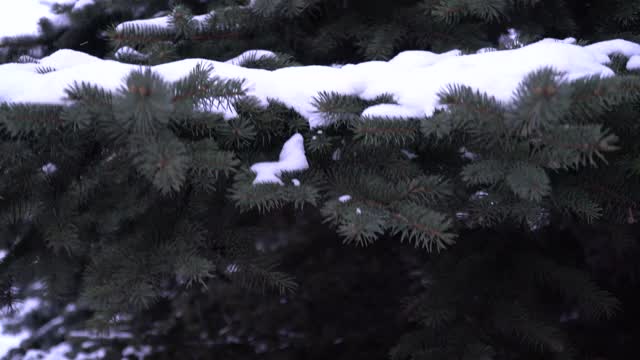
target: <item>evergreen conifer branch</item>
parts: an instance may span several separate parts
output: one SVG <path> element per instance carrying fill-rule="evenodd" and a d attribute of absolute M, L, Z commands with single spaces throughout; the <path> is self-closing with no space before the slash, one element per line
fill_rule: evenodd
<path fill-rule="evenodd" d="M 355 120 L 359 119 L 361 113 L 366 107 L 366 103 L 358 97 L 353 95 L 345 95 L 334 92 L 323 92 L 318 93 L 318 96 L 313 98 L 312 105 L 316 108 L 318 112 L 324 115 L 329 120 L 331 124 L 339 125 L 343 123 L 347 124 Z"/>
<path fill-rule="evenodd" d="M 44 235 L 47 242 L 48 246 L 52 248 L 55 253 L 59 253 L 64 250 L 68 255 L 79 254 L 86 249 L 80 238 L 78 229 L 76 225 L 70 222 L 65 223 L 52 224 L 45 228 Z"/>
<path fill-rule="evenodd" d="M 496 184 L 504 179 L 508 170 L 509 164 L 497 159 L 484 159 L 465 165 L 463 168 L 461 173 L 462 179 L 470 185 L 492 185 Z"/>
<path fill-rule="evenodd" d="M 257 134 L 255 127 L 250 120 L 242 117 L 238 117 L 225 122 L 220 123 L 216 128 L 216 131 L 219 136 L 220 140 L 224 147 L 241 148 L 246 148 L 255 138 Z"/>
<path fill-rule="evenodd" d="M 400 24 L 386 24 L 381 26 L 379 25 L 370 27 L 368 36 L 362 38 L 357 44 L 357 45 L 365 58 L 373 60 L 388 60 L 393 56 L 396 46 L 400 41 L 401 39 L 406 38 L 407 28 Z"/>
<path fill-rule="evenodd" d="M 582 314 L 592 319 L 609 318 L 613 316 L 619 309 L 619 301 L 608 292 L 601 289 L 594 283 L 585 274 L 568 267 L 561 267 L 548 260 L 536 259 L 531 269 L 536 272 L 536 280 L 544 284 L 552 287 L 568 300 L 574 302 L 579 308 Z"/>
<path fill-rule="evenodd" d="M 507 1 L 503 0 L 477 1 L 479 0 L 442 0 L 431 8 L 432 14 L 439 20 L 452 24 L 456 24 L 462 21 L 463 18 L 472 16 L 484 22 L 496 22 L 505 16 L 507 9 Z"/>
<path fill-rule="evenodd" d="M 134 48 L 145 45 L 145 44 L 172 41 L 175 37 L 174 32 L 165 27 L 154 25 L 150 25 L 127 24 L 122 26 L 117 30 L 115 26 L 107 30 L 107 32 L 111 47 L 117 49 L 126 46 Z"/>
<path fill-rule="evenodd" d="M 112 101 L 112 93 L 96 85 L 84 82 L 74 82 L 65 89 L 66 99 L 73 101 L 84 102 L 87 106 L 111 105 Z"/>
<path fill-rule="evenodd" d="M 591 224 L 602 217 L 603 213 L 603 209 L 601 205 L 594 201 L 588 193 L 580 189 L 566 188 L 562 188 L 557 190 L 556 196 L 552 197 L 556 206 L 562 211 L 572 213 L 584 220 L 587 224 Z"/>
<path fill-rule="evenodd" d="M 252 68 L 268 70 L 273 70 L 299 65 L 297 62 L 295 62 L 292 56 L 284 54 L 276 54 L 275 58 L 274 56 L 263 55 L 259 56 L 255 53 L 251 53 L 240 61 L 238 65 L 242 67 L 248 68 Z"/>
<path fill-rule="evenodd" d="M 21 137 L 25 137 L 34 134 L 46 134 L 51 133 L 61 128 L 63 122 L 61 115 L 63 107 L 55 105 L 40 105 L 13 103 L 12 104 L 2 103 L 0 106 L 0 124 L 1 128 L 12 136 Z"/>
<path fill-rule="evenodd" d="M 546 321 L 531 318 L 528 311 L 520 304 L 501 304 L 500 308 L 495 310 L 499 314 L 496 314 L 496 327 L 502 331 L 506 336 L 515 336 L 525 343 L 532 347 L 540 353 L 548 352 L 562 354 L 567 350 L 566 346 L 567 342 L 563 333 L 560 329 Z"/>
<path fill-rule="evenodd" d="M 192 158 L 190 170 L 201 175 L 206 175 L 215 178 L 221 175 L 227 176 L 234 172 L 236 168 L 240 163 L 233 151 L 220 151 L 213 140 L 204 140 L 196 143 L 191 146 Z"/>
<path fill-rule="evenodd" d="M 169 115 L 173 107 L 171 101 L 171 91 L 169 86 L 158 73 L 153 73 L 149 68 L 142 71 L 133 70 L 125 80 L 125 84 L 118 89 L 118 97 L 113 100 L 115 120 L 124 128 L 136 133 L 143 134 L 154 134 L 169 123 Z"/>
<path fill-rule="evenodd" d="M 603 129 L 601 125 L 592 125 L 574 126 L 564 125 L 545 135 L 542 140 L 543 145 L 538 148 L 534 157 L 540 158 L 540 163 L 547 167 L 554 169 L 574 169 L 585 166 L 597 166 L 596 158 L 606 164 L 607 162 L 603 154 L 618 150 L 618 137 Z"/>
<path fill-rule="evenodd" d="M 438 251 L 453 243 L 454 234 L 449 232 L 452 223 L 444 215 L 430 209 L 418 205 L 419 202 L 431 203 L 437 199 L 448 196 L 448 185 L 443 178 L 436 177 L 415 179 L 399 184 L 397 189 L 383 191 L 382 179 L 361 173 L 356 179 L 362 181 L 366 179 L 366 183 L 345 179 L 338 177 L 334 181 L 347 181 L 341 184 L 334 184 L 351 194 L 350 199 L 344 202 L 339 199 L 327 201 L 321 209 L 326 222 L 330 223 L 337 227 L 339 232 L 347 242 L 355 241 L 360 245 L 369 245 L 387 230 L 393 235 L 399 235 L 401 240 L 408 240 L 416 245 L 432 251 L 434 246 Z"/>
<path fill-rule="evenodd" d="M 421 176 L 398 184 L 398 189 L 404 196 L 407 200 L 411 200 L 417 203 L 422 203 L 426 205 L 436 204 L 437 202 L 453 195 L 453 185 L 444 176 L 436 175 L 429 176 Z"/>
<path fill-rule="evenodd" d="M 128 76 L 119 92 L 79 81 L 69 86 L 65 106 L 33 104 L 0 105 L 0 241 L 8 253 L 0 262 L 0 302 L 9 305 L 37 294 L 49 302 L 24 322 L 43 329 L 53 313 L 71 322 L 34 335 L 24 346 L 48 346 L 61 330 L 99 325 L 131 331 L 133 338 L 153 344 L 154 357 L 178 353 L 204 333 L 209 337 L 193 347 L 192 357 L 207 357 L 212 350 L 230 358 L 251 357 L 265 340 L 265 357 L 333 357 L 354 352 L 375 359 L 400 337 L 390 355 L 395 359 L 502 359 L 597 356 L 600 344 L 629 349 L 627 328 L 591 337 L 600 327 L 582 333 L 584 322 L 611 319 L 630 299 L 615 299 L 637 274 L 634 228 L 640 216 L 636 122 L 640 89 L 637 70 L 626 70 L 628 58 L 618 54 L 609 65 L 616 74 L 569 81 L 550 67 L 528 75 L 509 104 L 465 85 L 452 84 L 438 94 L 441 107 L 431 117 L 402 119 L 362 116 L 371 105 L 398 103 L 390 93 L 373 99 L 327 91 L 317 94 L 313 104 L 328 126 L 310 129 L 308 119 L 280 100 L 249 97 L 244 81 L 216 78 L 215 69 L 198 64 L 187 77 L 171 83 L 144 69 Z M 172 9 L 169 27 L 124 26 L 110 31 L 112 45 L 129 45 L 148 56 L 141 64 L 150 65 L 186 58 L 229 59 L 249 49 L 271 49 L 278 56 L 246 56 L 239 65 L 270 70 L 296 65 L 294 58 L 305 64 L 339 64 L 391 58 L 402 49 L 441 51 L 459 48 L 469 54 L 481 47 L 505 48 L 572 31 L 585 39 L 632 29 L 637 20 L 630 4 L 593 1 L 593 9 L 580 8 L 571 1 L 385 0 L 301 0 L 257 1 L 255 9 L 235 0 L 216 2 L 215 12 L 197 24 L 193 14 L 204 11 L 203 3 L 189 0 Z M 252 184 L 257 175 L 247 170 L 252 163 L 276 158 L 283 140 L 295 133 L 302 134 L 311 170 L 278 175 L 283 184 Z M 389 236 L 441 254 L 428 254 L 381 240 L 365 251 L 330 243 L 332 237 L 365 246 Z M 69 32 L 45 24 L 46 42 L 67 33 L 57 44 L 79 44 L 77 23 Z M 69 15 L 74 23 L 83 18 L 104 19 L 102 1 Z M 10 41 L 0 60 L 15 59 L 25 49 Z M 129 18 L 130 0 L 111 0 L 123 20 Z M 500 31 L 513 26 L 521 37 L 493 42 Z M 275 290 L 286 297 L 248 296 L 246 290 Z M 95 343 L 119 352 L 126 341 L 100 340 Z M 397 298 L 406 295 L 413 299 L 398 317 Z M 74 303 L 84 310 L 70 315 L 60 309 Z M 30 293 L 33 281 L 43 281 L 47 288 Z M 154 0 L 147 17 L 167 4 Z M 346 307 L 338 318 L 331 315 L 339 306 Z M 375 327 L 363 314 L 375 313 Z M 25 45 L 41 44 L 41 40 L 25 39 Z M 333 226 L 333 232 L 319 224 L 321 219 Z M 109 321 L 127 314 L 131 321 Z M 319 313 L 323 317 L 319 328 L 313 320 Z M 22 57 L 19 61 L 37 63 L 36 58 Z"/>
<path fill-rule="evenodd" d="M 294 291 L 298 286 L 290 275 L 281 272 L 275 271 L 277 264 L 272 259 L 265 257 L 242 264 L 230 264 L 227 268 L 232 281 L 236 281 L 242 286 L 250 289 L 264 292 L 269 288 L 276 289 L 282 295 L 288 294 Z"/>
<path fill-rule="evenodd" d="M 186 179 L 188 169 L 191 164 L 191 160 L 186 146 L 172 135 L 164 135 L 154 139 L 145 140 L 137 146 L 133 161 L 136 168 L 158 188 L 163 194 L 167 194 L 172 191 L 179 191 L 183 185 Z"/>
<path fill-rule="evenodd" d="M 527 137 L 533 136 L 545 131 L 551 126 L 559 123 L 568 111 L 570 103 L 571 87 L 565 85 L 560 83 L 563 74 L 549 68 L 543 68 L 529 74 L 522 82 L 514 94 L 514 100 L 511 106 L 512 110 L 507 113 L 507 119 L 511 126 L 520 136 Z"/>
<path fill-rule="evenodd" d="M 407 240 L 412 243 L 417 247 L 425 248 L 430 252 L 434 250 L 441 251 L 454 244 L 456 235 L 450 231 L 452 223 L 445 215 L 436 212 L 429 209 L 420 207 L 414 204 L 404 204 L 399 207 L 398 212 L 391 215 L 392 234 L 400 234 L 401 241 Z"/>
<path fill-rule="evenodd" d="M 382 146 L 386 145 L 401 146 L 405 146 L 414 143 L 418 134 L 418 121 L 393 119 L 378 117 L 365 117 L 360 120 L 352 122 L 351 127 L 354 134 L 354 140 L 360 142 L 364 145 L 371 146 Z"/>
<path fill-rule="evenodd" d="M 281 176 L 287 185 L 283 186 L 275 183 L 253 184 L 254 174 L 250 172 L 242 172 L 236 175 L 235 181 L 230 191 L 230 197 L 239 209 L 244 212 L 255 209 L 262 213 L 267 213 L 283 207 L 288 204 L 292 204 L 296 209 L 301 208 L 306 204 L 313 206 L 317 206 L 320 195 L 320 191 L 314 183 L 307 184 L 304 180 L 297 187 L 291 180 L 295 174 L 282 174 Z"/>
<path fill-rule="evenodd" d="M 545 171 L 541 168 L 532 164 L 520 163 L 510 169 L 505 178 L 505 182 L 515 194 L 523 199 L 531 201 L 539 201 L 550 194 L 551 190 L 551 182 Z"/>
<path fill-rule="evenodd" d="M 168 19 L 168 26 L 172 28 L 175 33 L 177 39 L 188 39 L 192 37 L 199 27 L 199 25 L 197 21 L 193 19 L 193 15 L 190 10 L 190 9 L 182 5 L 178 5 L 173 8 L 171 13 Z"/>

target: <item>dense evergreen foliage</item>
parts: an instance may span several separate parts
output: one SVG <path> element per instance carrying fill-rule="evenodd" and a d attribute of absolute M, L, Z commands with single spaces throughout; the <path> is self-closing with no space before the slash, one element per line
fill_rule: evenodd
<path fill-rule="evenodd" d="M 130 73 L 117 93 L 84 83 L 68 84 L 69 106 L 4 103 L 0 105 L 0 247 L 9 251 L 0 265 L 0 299 L 6 307 L 36 295 L 46 302 L 21 325 L 36 331 L 13 356 L 32 348 L 48 348 L 67 340 L 77 351 L 104 348 L 113 359 L 128 345 L 151 345 L 151 358 L 366 359 L 632 359 L 640 356 L 634 340 L 640 338 L 638 305 L 640 166 L 639 128 L 640 76 L 624 68 L 627 59 L 619 56 L 611 65 L 618 75 L 608 78 L 593 77 L 563 84 L 553 68 L 533 72 L 522 82 L 510 107 L 467 87 L 453 84 L 441 92 L 439 100 L 449 108 L 432 116 L 401 121 L 360 116 L 371 104 L 395 102 L 391 94 L 372 101 L 341 93 L 319 93 L 313 106 L 329 121 L 325 129 L 310 129 L 301 114 L 274 99 L 264 108 L 246 94 L 242 82 L 216 78 L 214 69 L 198 66 L 185 78 L 170 84 L 146 69 Z M 35 44 L 44 44 L 46 54 L 58 48 L 78 49 L 109 58 L 126 45 L 148 56 L 120 60 L 148 65 L 186 58 L 228 59 L 250 49 L 270 49 L 279 57 L 246 59 L 242 66 L 270 69 L 307 64 L 327 64 L 391 58 L 400 51 L 518 47 L 502 36 L 510 26 L 520 30 L 523 44 L 545 37 L 575 37 L 584 42 L 614 38 L 638 40 L 640 1 L 457 0 L 256 0 L 249 8 L 246 1 L 145 1 L 143 6 L 131 1 L 109 0 L 70 13 L 71 27 L 48 31 L 39 39 L 11 39 L 5 61 L 15 60 Z M 250 164 L 277 158 L 283 143 L 295 133 L 303 134 L 311 170 L 283 175 L 283 184 L 254 184 Z M 160 11 L 170 14 L 174 28 L 114 27 L 122 21 L 153 16 Z M 239 116 L 230 120 L 201 109 L 219 101 L 235 108 Z M 93 336 L 92 343 L 83 349 L 89 329 L 118 331 L 131 337 Z M 202 27 L 192 17 L 214 9 Z M 351 201 L 337 200 L 348 193 Z"/>

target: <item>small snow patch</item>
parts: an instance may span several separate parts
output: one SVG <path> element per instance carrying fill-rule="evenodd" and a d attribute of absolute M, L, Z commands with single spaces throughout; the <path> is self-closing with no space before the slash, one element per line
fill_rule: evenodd
<path fill-rule="evenodd" d="M 51 163 L 46 163 L 48 164 L 43 165 L 41 169 L 45 174 L 50 175 L 56 172 L 57 171 L 57 167 L 55 164 Z"/>
<path fill-rule="evenodd" d="M 338 198 L 338 199 L 340 202 L 345 203 L 351 200 L 353 198 L 349 195 L 343 195 Z"/>
<path fill-rule="evenodd" d="M 145 345 L 141 345 L 143 346 L 127 346 L 127 347 L 123 349 L 122 354 L 123 357 L 131 356 L 135 356 L 138 360 L 142 360 L 143 359 L 147 356 L 151 354 L 151 346 Z"/>
<path fill-rule="evenodd" d="M 417 158 L 418 156 L 414 153 L 406 149 L 401 149 L 402 154 L 406 156 L 407 158 L 407 159 L 411 160 Z"/>
<path fill-rule="evenodd" d="M 477 199 L 481 199 L 489 195 L 489 193 L 485 191 L 478 191 L 473 194 L 472 198 Z"/>
<path fill-rule="evenodd" d="M 462 158 L 468 160 L 474 161 L 475 160 L 479 157 L 478 154 L 468 151 L 465 147 L 461 147 L 459 150 L 459 154 L 460 153 Z"/>
<path fill-rule="evenodd" d="M 395 118 L 412 118 L 424 116 L 424 112 L 423 109 L 418 107 L 414 108 L 406 106 L 395 104 L 379 104 L 367 108 L 363 111 L 362 116 L 365 117 L 372 117 Z"/>
<path fill-rule="evenodd" d="M 628 61 L 626 65 L 626 69 L 630 71 L 635 70 L 640 70 L 640 55 L 633 55 Z"/>
<path fill-rule="evenodd" d="M 298 179 L 292 179 L 292 182 L 294 186 L 299 187 L 301 184 L 300 180 Z"/>
<path fill-rule="evenodd" d="M 279 177 L 282 172 L 289 172 L 306 170 L 309 166 L 305 154 L 303 136 L 296 132 L 284 145 L 279 157 L 279 161 L 275 162 L 265 162 L 257 163 L 251 166 L 251 170 L 257 174 L 253 184 L 266 183 L 276 183 L 284 185 Z"/>
<path fill-rule="evenodd" d="M 275 58 L 276 54 L 272 52 L 267 50 L 256 49 L 254 50 L 249 50 L 244 52 L 238 56 L 235 57 L 226 61 L 225 63 L 237 66 L 239 66 L 245 61 L 252 58 L 259 59 L 265 57 L 271 58 Z"/>
<path fill-rule="evenodd" d="M 339 161 L 341 158 L 342 152 L 340 148 L 339 148 L 335 150 L 332 155 L 332 160 L 335 161 Z"/>
<path fill-rule="evenodd" d="M 72 11 L 76 11 L 80 10 L 89 5 L 93 5 L 94 4 L 94 0 L 77 0 L 72 9 Z"/>
<path fill-rule="evenodd" d="M 120 59 L 124 57 L 132 57 L 138 59 L 144 59 L 148 58 L 148 55 L 142 53 L 130 47 L 125 46 L 118 49 L 114 54 L 115 58 Z"/>

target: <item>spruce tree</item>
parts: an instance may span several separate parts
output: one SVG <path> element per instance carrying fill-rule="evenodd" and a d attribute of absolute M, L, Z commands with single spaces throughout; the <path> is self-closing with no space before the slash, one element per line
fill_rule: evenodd
<path fill-rule="evenodd" d="M 274 97 L 265 105 L 249 95 L 243 81 L 216 77 L 216 69 L 197 64 L 187 76 L 172 83 L 144 67 L 130 73 L 115 93 L 84 81 L 68 85 L 66 106 L 7 102 L 0 104 L 1 151 L 0 209 L 5 257 L 0 264 L 0 294 L 7 309 L 35 296 L 43 304 L 14 327 L 33 329 L 33 335 L 11 354 L 17 359 L 29 349 L 51 350 L 63 343 L 70 347 L 67 357 L 82 351 L 116 359 L 143 348 L 150 358 L 381 359 L 550 359 L 634 358 L 637 324 L 638 184 L 637 115 L 640 91 L 638 72 L 626 70 L 627 58 L 619 54 L 609 65 L 617 74 L 609 78 L 594 76 L 564 83 L 556 69 L 542 68 L 524 77 L 510 105 L 467 86 L 452 84 L 438 94 L 445 108 L 428 117 L 396 120 L 361 115 L 368 106 L 395 103 L 392 93 L 372 99 L 336 92 L 319 92 L 312 105 L 326 125 L 312 129 L 303 115 Z M 6 61 L 17 60 L 35 43 L 45 42 L 47 54 L 59 48 L 81 49 L 99 57 L 148 66 L 189 58 L 226 60 L 257 48 L 273 51 L 276 57 L 250 53 L 239 60 L 240 66 L 269 70 L 309 64 L 335 64 L 390 59 L 403 50 L 476 52 L 518 47 L 548 37 L 575 37 L 582 43 L 614 38 L 636 40 L 638 1 L 599 1 L 357 0 L 153 1 L 143 6 L 120 0 L 98 1 L 77 13 L 62 5 L 57 10 L 70 13 L 71 26 L 36 39 L 9 40 Z M 256 183 L 255 163 L 277 159 L 283 144 L 302 137 L 311 169 L 280 174 L 278 183 Z M 168 27 L 125 21 L 167 15 Z M 237 112 L 232 119 L 204 110 L 223 106 Z M 510 27 L 518 30 L 519 38 L 503 36 Z"/>

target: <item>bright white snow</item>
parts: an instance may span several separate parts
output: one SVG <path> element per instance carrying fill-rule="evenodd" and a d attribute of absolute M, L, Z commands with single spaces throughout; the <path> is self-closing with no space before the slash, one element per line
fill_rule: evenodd
<path fill-rule="evenodd" d="M 251 170 L 257 174 L 253 184 L 264 183 L 276 183 L 283 184 L 279 177 L 283 172 L 289 172 L 306 170 L 309 166 L 306 157 L 304 147 L 304 140 L 301 134 L 296 133 L 284 144 L 279 157 L 279 161 L 273 162 L 265 162 L 257 163 L 251 166 Z"/>
<path fill-rule="evenodd" d="M 635 55 L 630 58 L 629 59 L 626 65 L 626 69 L 630 71 L 635 70 L 640 70 L 640 55 Z"/>
<path fill-rule="evenodd" d="M 40 306 L 41 304 L 40 300 L 33 298 L 28 298 L 23 302 L 17 303 L 15 307 L 15 312 L 9 313 L 4 312 L 0 313 L 2 320 L 0 323 L 0 357 L 4 357 L 8 351 L 20 345 L 20 343 L 31 335 L 29 331 L 23 330 L 16 334 L 12 334 L 4 333 L 4 328 L 3 324 L 12 323 L 18 323 L 28 314 Z"/>
<path fill-rule="evenodd" d="M 145 358 L 147 356 L 151 354 L 151 346 L 145 345 L 135 347 L 133 346 L 127 346 L 124 350 L 123 348 L 122 355 L 124 357 L 131 356 L 135 356 L 137 360 L 138 359 L 141 360 Z"/>
<path fill-rule="evenodd" d="M 69 21 L 66 15 L 60 15 L 54 14 L 51 10 L 52 5 L 56 3 L 61 4 L 74 4 L 72 11 L 80 10 L 86 6 L 94 3 L 94 0 L 0 0 L 0 44 L 2 44 L 2 39 L 6 37 L 11 37 L 25 35 L 37 36 L 41 33 L 38 24 L 39 20 L 44 17 L 52 21 L 53 25 L 64 26 L 68 25 Z"/>
<path fill-rule="evenodd" d="M 240 55 L 231 59 L 227 60 L 225 63 L 233 65 L 240 65 L 244 61 L 251 58 L 256 58 L 258 59 L 264 57 L 276 57 L 275 53 L 267 50 L 255 49 L 257 50 L 250 50 L 246 51 Z"/>
<path fill-rule="evenodd" d="M 41 169 L 44 173 L 48 175 L 53 174 L 56 170 L 57 172 L 57 167 L 55 164 L 51 163 L 46 163 L 48 164 L 43 165 Z"/>
<path fill-rule="evenodd" d="M 75 11 L 80 10 L 89 5 L 90 5 L 94 4 L 94 0 L 76 0 L 72 10 Z"/>
<path fill-rule="evenodd" d="M 409 109 L 401 105 L 391 104 L 379 104 L 367 108 L 362 114 L 363 117 L 375 117 L 398 118 L 408 118 L 415 117 L 415 113 Z"/>
<path fill-rule="evenodd" d="M 338 198 L 338 199 L 341 203 L 345 203 L 351 200 L 353 198 L 349 195 L 343 195 Z"/>
<path fill-rule="evenodd" d="M 619 54 L 623 55 L 627 57 L 631 57 L 638 54 L 638 49 L 640 45 L 625 40 L 619 39 L 604 41 L 585 46 L 584 48 L 590 51 L 597 56 L 602 56 L 599 54 L 611 55 L 615 54 Z"/>
<path fill-rule="evenodd" d="M 23 360 L 87 360 L 104 359 L 107 353 L 105 349 L 99 349 L 89 353 L 80 352 L 73 358 L 68 357 L 72 351 L 71 345 L 65 342 L 63 342 L 52 347 L 46 351 L 34 349 L 27 350 Z"/>
<path fill-rule="evenodd" d="M 513 92 L 525 75 L 543 66 L 550 66 L 566 73 L 566 79 L 571 80 L 591 75 L 612 76 L 613 72 L 607 65 L 610 61 L 609 55 L 618 53 L 627 56 L 640 55 L 640 45 L 624 40 L 606 41 L 582 47 L 562 40 L 547 39 L 517 49 L 462 55 L 454 51 L 438 55 L 427 51 L 404 52 L 387 62 L 375 61 L 345 65 L 339 68 L 327 66 L 298 66 L 271 71 L 243 68 L 233 64 L 237 59 L 227 63 L 201 59 L 187 59 L 151 67 L 168 81 L 175 81 L 185 76 L 199 63 L 213 65 L 215 74 L 223 78 L 245 78 L 248 94 L 255 96 L 265 104 L 268 98 L 278 99 L 294 108 L 307 118 L 312 128 L 323 126 L 326 119 L 312 106 L 312 100 L 321 91 L 329 91 L 360 96 L 365 99 L 372 99 L 383 93 L 392 93 L 399 105 L 377 105 L 364 111 L 364 115 L 415 117 L 430 116 L 439 106 L 436 94 L 447 85 L 453 83 L 464 84 L 494 96 L 499 100 L 507 102 L 511 100 Z M 15 63 L 0 65 L 0 100 L 11 102 L 50 103 L 64 104 L 64 91 L 73 81 L 85 81 L 100 85 L 109 90 L 117 90 L 126 74 L 140 66 L 101 59 L 70 50 L 61 50 L 40 60 L 39 64 L 21 64 Z M 50 66 L 59 70 L 43 74 L 36 73 L 37 66 Z M 218 108 L 227 118 L 235 116 L 233 109 Z"/>
<path fill-rule="evenodd" d="M 115 58 L 119 60 L 123 57 L 130 56 L 128 57 L 133 57 L 142 60 L 148 58 L 148 55 L 142 53 L 130 47 L 125 46 L 118 49 L 114 54 Z"/>
<path fill-rule="evenodd" d="M 448 58 L 459 56 L 463 53 L 459 50 L 453 50 L 440 54 L 438 54 L 426 51 L 414 50 L 409 50 L 400 53 L 390 60 L 389 63 L 398 66 L 403 66 L 412 68 L 429 66 Z"/>

